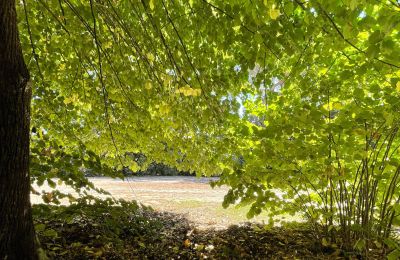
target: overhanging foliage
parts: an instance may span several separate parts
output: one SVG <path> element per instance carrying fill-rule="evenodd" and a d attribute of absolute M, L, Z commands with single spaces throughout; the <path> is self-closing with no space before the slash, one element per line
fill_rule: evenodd
<path fill-rule="evenodd" d="M 377 236 L 380 244 L 388 235 L 393 222 L 399 221 L 399 152 L 400 40 L 400 5 L 398 1 L 313 1 L 133 1 L 92 1 L 84 3 L 71 0 L 47 1 L 22 1 L 19 7 L 21 38 L 35 85 L 33 101 L 32 169 L 35 179 L 54 177 L 69 179 L 66 172 L 74 172 L 73 177 L 82 180 L 78 167 L 100 167 L 113 173 L 113 167 L 129 166 L 135 170 L 139 166 L 124 154 L 138 151 L 152 159 L 205 175 L 222 173 L 220 183 L 231 186 L 225 205 L 239 201 L 253 204 L 249 217 L 267 207 L 276 213 L 302 211 L 316 224 L 316 232 L 332 233 L 332 242 L 364 248 Z"/>

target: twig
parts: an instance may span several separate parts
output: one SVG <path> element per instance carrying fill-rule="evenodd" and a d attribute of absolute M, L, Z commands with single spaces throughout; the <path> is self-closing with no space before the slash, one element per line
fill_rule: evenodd
<path fill-rule="evenodd" d="M 174 30 L 184 51 L 186 57 L 195 75 L 197 80 L 200 85 L 201 90 L 203 91 L 204 95 L 207 95 L 203 88 L 197 71 L 192 62 L 190 57 L 189 56 L 187 49 L 184 43 L 182 38 L 179 33 L 176 27 L 171 18 L 167 8 L 166 8 L 164 0 L 162 2 L 162 3 L 167 15 L 168 19 L 173 27 Z"/>
<path fill-rule="evenodd" d="M 27 11 L 26 0 L 23 0 L 24 11 L 25 15 L 25 20 L 26 20 L 29 37 L 32 50 L 32 54 L 34 58 L 38 71 L 40 77 L 43 83 L 44 79 L 43 74 L 42 74 L 38 59 L 38 55 L 36 52 L 35 46 L 33 41 L 32 36 L 31 28 L 29 22 L 28 15 Z"/>
<path fill-rule="evenodd" d="M 234 18 L 234 17 L 220 8 L 210 3 L 205 0 L 202 1 L 216 10 L 220 12 L 229 18 L 233 20 Z M 280 60 L 279 56 L 268 46 L 266 45 L 265 41 L 263 41 L 263 45 L 279 60 Z M 241 23 L 240 26 L 247 30 L 249 32 L 253 34 L 253 35 L 257 33 L 256 32 L 247 27 L 245 24 Z"/>
<path fill-rule="evenodd" d="M 93 20 L 93 29 L 94 39 L 97 51 L 98 56 L 99 70 L 100 77 L 99 77 L 102 88 L 103 98 L 104 102 L 106 119 L 110 134 L 111 139 L 116 151 L 116 154 L 121 165 L 124 166 L 121 157 L 119 153 L 119 150 L 116 144 L 109 118 L 108 105 L 108 96 L 104 81 L 102 66 L 101 52 L 100 49 L 97 36 L 96 20 L 94 12 L 93 4 L 93 0 L 90 0 L 90 4 L 91 12 Z"/>
<path fill-rule="evenodd" d="M 354 44 L 347 39 L 346 38 L 340 30 L 336 24 L 331 16 L 320 6 L 321 9 L 324 14 L 328 19 L 337 32 L 343 40 L 352 47 L 361 53 L 366 54 L 366 52 L 362 50 Z M 382 63 L 396 68 L 400 68 L 400 66 L 380 59 L 378 58 L 373 58 L 376 60 Z"/>

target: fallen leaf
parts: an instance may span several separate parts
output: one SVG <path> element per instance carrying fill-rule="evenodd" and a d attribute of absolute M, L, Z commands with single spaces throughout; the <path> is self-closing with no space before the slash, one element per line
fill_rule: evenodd
<path fill-rule="evenodd" d="M 186 239 L 184 242 L 184 246 L 186 247 L 190 247 L 191 243 L 189 239 Z"/>

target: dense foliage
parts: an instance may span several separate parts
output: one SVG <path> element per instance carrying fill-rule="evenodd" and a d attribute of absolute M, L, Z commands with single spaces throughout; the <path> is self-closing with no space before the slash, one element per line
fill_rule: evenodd
<path fill-rule="evenodd" d="M 86 183 L 81 168 L 93 168 L 115 177 L 124 165 L 138 171 L 140 167 L 127 153 L 144 153 L 149 159 L 206 175 L 221 174 L 220 184 L 228 184 L 231 188 L 225 199 L 225 205 L 239 202 L 252 204 L 250 217 L 268 208 L 275 214 L 302 211 L 314 225 L 316 234 L 325 243 L 334 243 L 347 248 L 368 249 L 372 245 L 394 244 L 388 239 L 393 225 L 399 223 L 400 208 L 399 103 L 400 87 L 400 2 L 395 0 L 261 1 L 216 0 L 166 1 L 119 1 L 101 0 L 85 2 L 72 0 L 33 1 L 23 0 L 19 7 L 21 38 L 35 86 L 33 101 L 32 136 L 32 170 L 35 181 L 41 182 L 54 176 L 78 188 Z"/>

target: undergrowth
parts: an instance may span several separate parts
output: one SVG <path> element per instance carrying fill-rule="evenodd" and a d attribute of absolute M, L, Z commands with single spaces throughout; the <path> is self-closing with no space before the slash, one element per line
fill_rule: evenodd
<path fill-rule="evenodd" d="M 223 230 L 198 230 L 182 215 L 160 212 L 133 202 L 110 200 L 99 200 L 92 197 L 86 197 L 69 206 L 55 206 L 44 204 L 32 206 L 36 231 L 42 246 L 49 258 L 54 259 L 167 259 L 175 258 L 186 259 L 252 259 L 256 258 L 269 259 L 349 259 L 362 257 L 357 251 L 351 252 L 342 250 L 332 245 L 324 245 L 314 237 L 309 225 L 295 224 L 281 228 L 274 228 L 252 223 L 232 226 Z M 371 252 L 370 257 L 380 259 L 384 256 L 379 250 Z"/>

